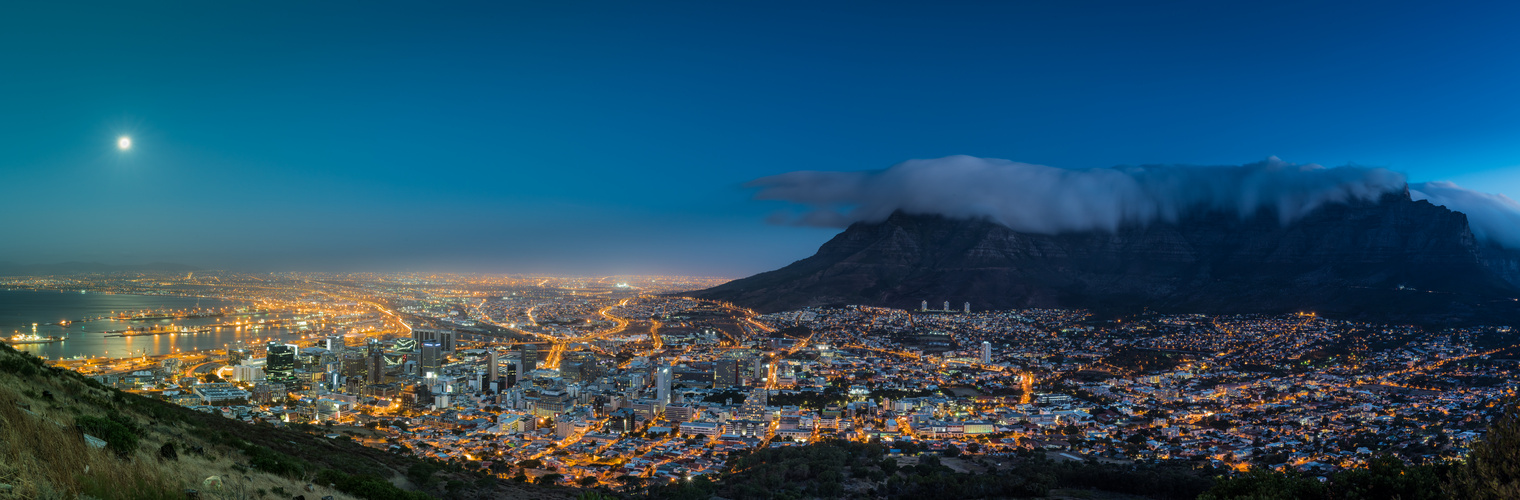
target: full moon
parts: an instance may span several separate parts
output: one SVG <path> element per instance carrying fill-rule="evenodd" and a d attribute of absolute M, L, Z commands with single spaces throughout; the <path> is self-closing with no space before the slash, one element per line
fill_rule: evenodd
<path fill-rule="evenodd" d="M 131 138 L 126 136 L 122 136 L 117 140 L 117 145 L 119 149 L 124 151 L 130 149 L 132 145 Z"/>

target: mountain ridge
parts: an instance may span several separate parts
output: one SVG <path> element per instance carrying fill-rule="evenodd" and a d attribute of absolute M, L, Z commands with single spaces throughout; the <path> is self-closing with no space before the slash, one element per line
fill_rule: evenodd
<path fill-rule="evenodd" d="M 1424 201 L 1413 201 L 1405 191 L 1373 201 L 1327 205 L 1287 225 L 1266 211 L 1246 218 L 1220 212 L 1197 213 L 1176 222 L 1126 226 L 1113 232 L 1091 231 L 1050 235 L 1022 233 L 986 219 L 959 219 L 897 212 L 881 222 L 856 222 L 823 245 L 815 255 L 777 269 L 690 294 L 697 297 L 730 301 L 766 312 L 817 306 L 856 304 L 913 309 L 925 299 L 933 304 L 970 302 L 976 310 L 1034 307 L 1081 308 L 1115 312 L 1146 310 L 1205 313 L 1272 313 L 1312 311 L 1353 318 L 1431 322 L 1479 321 L 1520 317 L 1520 253 L 1484 244 L 1474 237 L 1465 215 Z"/>
<path fill-rule="evenodd" d="M 116 265 L 97 262 L 72 261 L 53 263 L 24 265 L 6 261 L 0 261 L 0 276 L 43 276 L 124 272 L 149 272 L 180 273 L 198 271 L 203 269 L 178 263 L 157 262 L 135 265 Z"/>

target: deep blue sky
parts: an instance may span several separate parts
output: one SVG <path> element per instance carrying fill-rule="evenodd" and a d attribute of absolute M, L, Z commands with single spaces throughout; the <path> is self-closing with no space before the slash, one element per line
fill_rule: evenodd
<path fill-rule="evenodd" d="M 462 269 L 596 273 L 656 272 L 740 276 L 806 257 L 834 231 L 766 225 L 765 216 L 780 206 L 750 200 L 744 181 L 789 170 L 876 170 L 907 159 L 963 154 L 1077 168 L 1149 163 L 1240 164 L 1275 155 L 1294 163 L 1385 165 L 1416 180 L 1450 180 L 1483 191 L 1520 195 L 1520 37 L 1514 36 L 1515 3 L 1403 6 L 1392 3 L 1230 2 L 967 4 L 663 2 L 410 3 L 116 2 L 0 8 L 0 260 L 33 263 L 76 259 L 120 263 L 174 261 L 212 268 Z M 123 155 L 113 145 L 122 133 L 134 137 L 135 148 Z"/>

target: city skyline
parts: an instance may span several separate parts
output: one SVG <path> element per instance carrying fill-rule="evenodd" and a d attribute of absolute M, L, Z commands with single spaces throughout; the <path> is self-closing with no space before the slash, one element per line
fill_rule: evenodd
<path fill-rule="evenodd" d="M 1486 193 L 1520 194 L 1520 149 L 1512 145 L 1517 100 L 1508 93 L 1516 45 L 1504 23 L 1517 7 L 1283 3 L 1248 7 L 1183 2 L 1161 6 L 834 6 L 784 9 L 748 5 L 630 6 L 590 3 L 569 5 L 364 6 L 100 5 L 85 11 L 48 6 L 10 7 L 0 26 L 6 64 L 18 76 L 1 81 L 0 180 L 16 188 L 0 201 L 8 239 L 0 260 L 28 264 L 76 260 L 126 264 L 168 261 L 199 267 L 251 270 L 423 270 L 741 276 L 782 266 L 833 236 L 833 230 L 769 224 L 786 203 L 753 199 L 752 180 L 799 170 L 864 171 L 885 169 L 904 161 L 962 154 L 1080 170 L 1142 164 L 1241 165 L 1276 156 L 1287 162 L 1380 167 L 1406 174 L 1411 182 L 1448 181 Z"/>

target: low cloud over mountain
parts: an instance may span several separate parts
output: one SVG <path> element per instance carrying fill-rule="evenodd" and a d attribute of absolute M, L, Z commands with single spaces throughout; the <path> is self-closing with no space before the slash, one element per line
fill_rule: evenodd
<path fill-rule="evenodd" d="M 1520 248 L 1520 205 L 1506 197 L 1467 190 L 1450 183 L 1436 182 L 1407 186 L 1405 176 L 1392 170 L 1351 166 L 1328 168 L 1313 164 L 1292 164 L 1273 157 L 1257 163 L 1228 166 L 1149 165 L 1091 169 L 1069 169 L 969 156 L 954 156 L 904 162 L 883 170 L 847 172 L 798 171 L 757 179 L 748 185 L 759 189 L 756 199 L 789 201 L 806 207 L 802 213 L 772 217 L 773 222 L 844 228 L 853 222 L 880 222 L 895 212 L 968 218 L 986 218 L 1023 233 L 1054 234 L 1095 230 L 1114 232 L 1125 226 L 1172 223 L 1197 212 L 1227 212 L 1246 218 L 1271 212 L 1284 226 L 1327 204 L 1377 200 L 1385 194 L 1410 189 L 1412 196 L 1468 214 L 1475 236 L 1511 248 Z"/>

